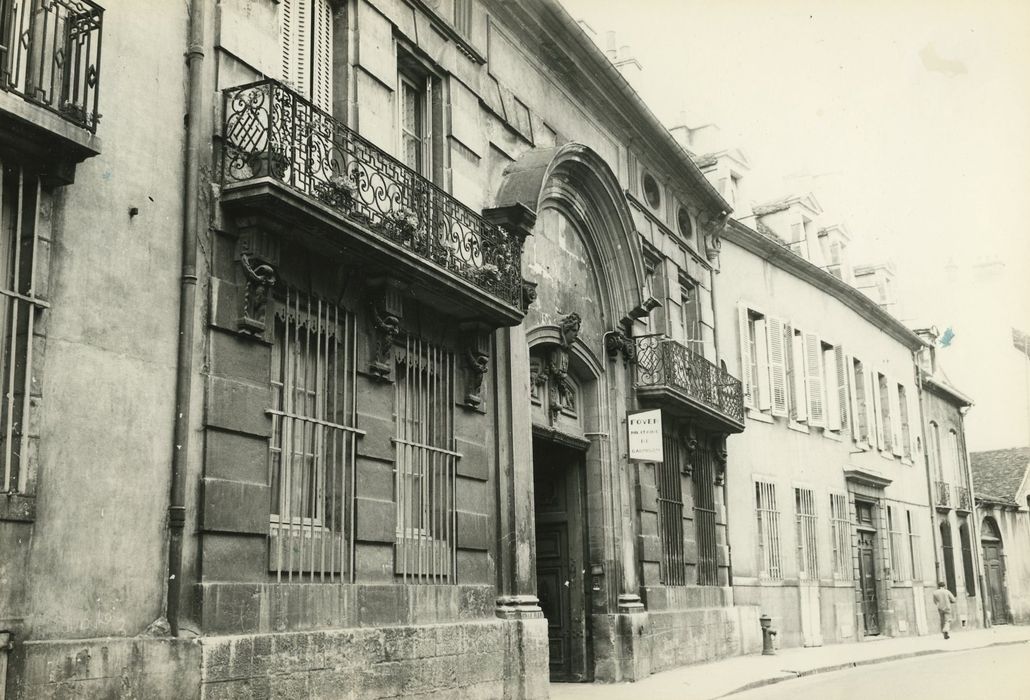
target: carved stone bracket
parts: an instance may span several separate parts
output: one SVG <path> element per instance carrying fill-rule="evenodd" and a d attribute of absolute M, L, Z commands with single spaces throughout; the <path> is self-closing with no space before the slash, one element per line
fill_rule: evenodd
<path fill-rule="evenodd" d="M 714 482 L 716 486 L 723 486 L 725 483 L 725 479 L 728 456 L 727 447 L 727 435 L 723 434 L 717 434 L 711 438 L 711 444 L 715 459 L 715 471 Z"/>
<path fill-rule="evenodd" d="M 245 232 L 238 240 L 236 257 L 242 276 L 237 329 L 242 334 L 261 338 L 265 333 L 267 322 L 267 310 L 270 292 L 277 282 L 278 246 L 268 235 L 258 230 L 252 229 Z"/>
<path fill-rule="evenodd" d="M 707 214 L 703 214 L 699 217 L 702 225 L 702 229 L 704 233 L 705 253 L 709 261 L 715 261 L 719 256 L 721 249 L 721 234 L 727 224 L 729 217 L 729 213 L 723 212 L 718 216 L 713 217 Z"/>
<path fill-rule="evenodd" d="M 380 278 L 370 282 L 369 296 L 370 356 L 369 372 L 375 377 L 383 381 L 390 381 L 393 370 L 393 344 L 400 331 L 401 319 L 403 315 L 403 299 L 399 283 L 389 278 Z"/>
<path fill-rule="evenodd" d="M 575 393 L 572 386 L 567 378 L 569 369 L 569 350 L 577 339 L 581 326 L 581 317 L 574 312 L 562 318 L 559 322 L 559 346 L 551 348 L 546 367 L 546 380 L 550 385 L 549 415 L 551 423 L 555 423 L 564 406 L 574 406 L 575 398 Z"/>
<path fill-rule="evenodd" d="M 464 358 L 466 374 L 464 405 L 469 408 L 478 409 L 482 404 L 482 393 L 483 382 L 489 366 L 489 329 L 477 324 L 462 324 L 462 335 L 465 339 Z"/>
<path fill-rule="evenodd" d="M 535 301 L 537 297 L 537 283 L 523 278 L 522 281 L 522 310 L 524 313 L 528 312 L 529 308 Z"/>
<path fill-rule="evenodd" d="M 629 337 L 622 329 L 617 329 L 609 332 L 605 336 L 605 349 L 609 359 L 614 360 L 621 352 L 624 365 L 633 365 L 637 363 L 637 356 L 636 345 L 631 337 Z"/>
<path fill-rule="evenodd" d="M 685 454 L 685 458 L 682 462 L 682 474 L 688 477 L 692 476 L 697 455 L 698 441 L 693 426 L 689 425 L 681 434 Z"/>

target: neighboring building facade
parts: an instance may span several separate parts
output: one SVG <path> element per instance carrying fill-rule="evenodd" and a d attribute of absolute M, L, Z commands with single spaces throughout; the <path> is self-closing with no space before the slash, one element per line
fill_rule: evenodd
<path fill-rule="evenodd" d="M 1024 447 L 971 453 L 976 505 L 976 516 L 980 524 L 980 548 L 982 553 L 984 598 L 988 616 L 992 624 L 1016 623 L 1023 624 L 1030 622 L 1030 448 Z"/>
<path fill-rule="evenodd" d="M 782 646 L 809 646 L 858 640 L 878 635 L 912 635 L 928 632 L 928 598 L 934 586 L 932 522 L 921 446 L 918 389 L 912 356 L 923 341 L 863 294 L 847 284 L 819 257 L 815 264 L 801 257 L 819 249 L 819 207 L 812 197 L 798 197 L 755 209 L 758 231 L 732 220 L 724 234 L 721 263 L 735 274 L 723 277 L 717 304 L 719 345 L 733 372 L 741 370 L 745 387 L 746 431 L 730 440 L 728 492 L 735 601 L 754 604 L 772 617 Z"/>
<path fill-rule="evenodd" d="M 36 83 L 0 92 L 2 117 L 38 138 L 38 149 L 5 141 L 3 215 L 6 243 L 5 490 L 0 618 L 12 639 L 7 687 L 19 699 L 63 691 L 75 695 L 198 696 L 394 696 L 419 692 L 490 697 L 546 697 L 548 680 L 623 681 L 683 663 L 757 650 L 758 608 L 733 604 L 726 437 L 744 429 L 743 393 L 715 314 L 721 232 L 730 207 L 556 1 L 194 0 L 141 14 L 129 3 L 113 0 L 105 10 L 69 0 L 53 8 L 93 8 L 95 23 L 67 14 L 58 25 L 63 46 L 105 46 L 55 78 L 64 98 L 55 102 Z M 628 461 L 627 413 L 661 409 L 665 458 L 661 463 Z M 102 73 L 105 118 L 98 129 L 93 92 L 77 97 L 78 81 L 96 90 Z M 139 93 L 145 75 L 158 92 Z M 25 29 L 28 46 L 47 48 Z"/>
<path fill-rule="evenodd" d="M 944 581 L 957 600 L 956 624 L 962 627 L 980 627 L 984 625 L 981 553 L 978 544 L 982 533 L 974 513 L 973 486 L 966 443 L 965 416 L 973 401 L 952 386 L 937 364 L 937 328 L 916 331 L 926 344 L 919 352 L 917 365 L 920 384 L 920 411 L 925 447 L 925 467 L 936 518 L 933 534 L 935 545 L 936 576 L 938 581 Z"/>

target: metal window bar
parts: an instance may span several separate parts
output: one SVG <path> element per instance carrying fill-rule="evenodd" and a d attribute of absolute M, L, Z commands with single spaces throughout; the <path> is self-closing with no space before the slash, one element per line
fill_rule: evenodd
<path fill-rule="evenodd" d="M 910 580 L 911 574 L 908 569 L 908 560 L 905 556 L 905 537 L 903 532 L 897 528 L 894 506 L 888 506 L 888 528 L 890 536 L 890 551 L 892 571 L 892 581 L 899 582 Z"/>
<path fill-rule="evenodd" d="M 816 532 L 817 520 L 814 493 L 811 489 L 795 488 L 795 529 L 797 548 L 797 558 L 799 578 L 818 579 L 817 537 Z"/>
<path fill-rule="evenodd" d="M 780 556 L 779 515 L 776 504 L 775 485 L 770 483 L 762 482 L 756 482 L 756 510 L 759 535 L 757 539 L 759 548 L 760 577 L 770 579 L 782 579 L 782 572 Z"/>
<path fill-rule="evenodd" d="M 3 456 L 3 493 L 31 493 L 34 489 L 34 466 L 31 461 L 31 444 L 39 438 L 31 431 L 33 400 L 39 390 L 33 375 L 36 324 L 39 314 L 49 305 L 37 296 L 37 254 L 40 232 L 39 220 L 42 191 L 40 179 L 20 166 L 0 163 L 0 335 L 0 452 Z"/>
<path fill-rule="evenodd" d="M 521 238 L 487 221 L 422 176 L 292 90 L 275 81 L 266 80 L 226 89 L 222 173 L 224 186 L 269 177 L 374 231 L 379 235 L 516 307 L 522 305 Z"/>
<path fill-rule="evenodd" d="M 405 336 L 403 352 L 396 352 L 395 410 L 396 414 L 395 461 L 397 520 L 395 571 L 404 583 L 443 584 L 456 582 L 456 542 L 455 499 L 457 454 L 454 436 L 454 415 L 455 359 L 453 353 L 417 337 Z"/>
<path fill-rule="evenodd" d="M 322 300 L 287 288 L 282 303 L 277 303 L 273 324 L 272 407 L 269 411 L 273 426 L 269 452 L 269 482 L 271 487 L 270 568 L 275 571 L 277 581 L 334 581 L 353 580 L 353 552 L 356 437 L 364 433 L 356 428 L 356 320 L 354 315 Z"/>
<path fill-rule="evenodd" d="M 666 585 L 684 585 L 686 581 L 683 538 L 683 511 L 679 439 L 675 434 L 666 433 L 663 437 L 665 462 L 655 463 L 655 477 L 658 496 L 658 512 L 659 536 L 662 554 L 660 565 L 660 582 Z"/>
<path fill-rule="evenodd" d="M 912 515 L 910 509 L 906 514 L 908 530 L 909 546 L 911 569 L 912 578 L 916 581 L 921 581 L 923 577 L 922 570 L 920 552 L 920 536 L 916 528 L 917 524 Z"/>
<path fill-rule="evenodd" d="M 830 494 L 831 538 L 832 536 L 834 576 L 841 580 L 851 580 L 853 576 L 851 541 L 851 525 L 848 513 L 848 504 L 847 497 L 842 494 Z"/>
<path fill-rule="evenodd" d="M 94 133 L 99 119 L 98 109 L 103 8 L 88 0 L 0 0 L 0 89 L 15 93 Z"/>
<path fill-rule="evenodd" d="M 718 570 L 717 537 L 713 452 L 707 440 L 700 440 L 695 453 L 696 465 L 692 475 L 693 487 L 695 532 L 698 550 L 697 581 L 698 585 L 718 585 Z"/>

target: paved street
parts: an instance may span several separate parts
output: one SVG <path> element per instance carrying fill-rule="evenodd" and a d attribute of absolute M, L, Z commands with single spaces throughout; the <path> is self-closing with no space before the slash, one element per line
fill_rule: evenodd
<path fill-rule="evenodd" d="M 1030 643 L 962 651 L 913 658 L 796 679 L 732 695 L 733 700 L 863 700 L 873 696 L 882 700 L 930 698 L 937 700 L 988 698 L 995 700 L 1022 700 L 1030 697 Z"/>
<path fill-rule="evenodd" d="M 710 663 L 688 666 L 655 674 L 638 682 L 609 685 L 592 684 L 550 684 L 551 700 L 617 700 L 641 698 L 648 700 L 710 700 L 730 696 L 735 699 L 770 698 L 854 698 L 865 697 L 919 699 L 924 697 L 975 700 L 982 698 L 1030 698 L 1030 627 L 1006 625 L 989 629 L 957 632 L 947 642 L 938 635 L 898 638 L 883 638 L 868 642 L 785 649 L 772 656 L 753 655 L 733 657 Z"/>

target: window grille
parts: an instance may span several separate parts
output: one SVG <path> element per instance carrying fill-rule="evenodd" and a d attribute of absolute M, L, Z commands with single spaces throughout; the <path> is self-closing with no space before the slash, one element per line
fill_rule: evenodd
<path fill-rule="evenodd" d="M 685 585 L 685 577 L 683 534 L 683 511 L 681 475 L 681 453 L 676 435 L 667 433 L 663 437 L 665 462 L 655 464 L 655 474 L 658 497 L 659 536 L 662 553 L 660 565 L 660 582 L 666 585 Z"/>
<path fill-rule="evenodd" d="M 271 523 L 271 565 L 280 580 L 334 581 L 352 568 L 354 474 L 356 430 L 355 354 L 356 322 L 353 315 L 331 304 L 287 289 L 283 303 L 277 304 L 273 327 L 272 364 L 271 379 L 273 406 L 269 411 L 273 425 L 270 447 Z"/>
<path fill-rule="evenodd" d="M 920 537 L 917 530 L 916 521 L 913 519 L 911 510 L 906 511 L 908 531 L 911 569 L 913 581 L 921 581 L 923 578 L 920 554 Z"/>
<path fill-rule="evenodd" d="M 714 453 L 707 440 L 700 440 L 694 456 L 696 462 L 692 477 L 693 484 L 695 529 L 698 552 L 697 568 L 699 585 L 718 585 L 718 567 L 716 513 L 714 477 Z"/>
<path fill-rule="evenodd" d="M 890 550 L 892 573 L 892 581 L 899 582 L 910 580 L 911 575 L 908 569 L 909 559 L 905 557 L 905 541 L 904 534 L 901 530 L 897 529 L 898 523 L 895 516 L 895 510 L 893 506 L 888 506 L 887 511 L 890 540 Z"/>
<path fill-rule="evenodd" d="M 454 512 L 457 453 L 454 438 L 454 357 L 452 353 L 415 337 L 407 336 L 403 347 L 396 350 L 395 404 L 397 435 L 395 439 L 396 457 L 397 553 L 394 570 L 407 583 L 453 583 L 455 567 L 455 517 Z"/>
<path fill-rule="evenodd" d="M 830 506 L 831 534 L 833 549 L 833 569 L 834 577 L 841 580 L 851 580 L 853 576 L 851 541 L 851 525 L 848 510 L 848 503 L 847 496 L 843 494 L 830 494 Z"/>
<path fill-rule="evenodd" d="M 29 458 L 36 452 L 29 445 L 39 438 L 31 432 L 33 397 L 38 396 L 38 386 L 33 375 L 36 323 L 47 304 L 37 296 L 37 269 L 36 260 L 40 233 L 39 224 L 41 185 L 39 178 L 19 167 L 0 164 L 0 333 L 0 452 L 3 456 L 3 492 L 28 494 L 34 491 L 35 469 Z"/>
<path fill-rule="evenodd" d="M 782 578 L 782 573 L 780 556 L 779 515 L 776 502 L 775 485 L 771 483 L 761 482 L 756 482 L 756 509 L 758 533 L 757 541 L 759 549 L 759 573 L 761 578 L 776 579 Z"/>
<path fill-rule="evenodd" d="M 795 519 L 796 529 L 797 559 L 799 578 L 818 579 L 817 536 L 817 520 L 814 494 L 811 490 L 802 488 L 795 488 Z"/>

